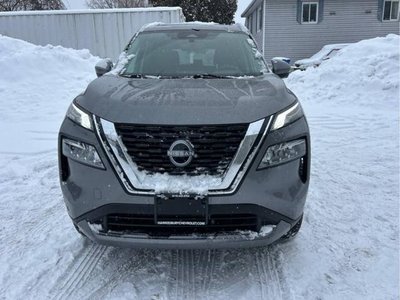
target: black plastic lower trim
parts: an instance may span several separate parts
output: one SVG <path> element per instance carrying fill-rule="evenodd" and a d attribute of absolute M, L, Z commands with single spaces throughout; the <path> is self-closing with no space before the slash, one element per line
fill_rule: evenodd
<path fill-rule="evenodd" d="M 293 220 L 266 208 L 255 204 L 220 204 L 216 205 L 209 205 L 208 210 L 208 216 L 241 215 L 256 215 L 260 223 L 259 225 L 270 224 L 272 225 L 277 224 L 282 220 L 293 225 L 295 224 L 297 220 Z M 83 220 L 90 222 L 96 221 L 108 215 L 123 214 L 133 214 L 139 216 L 141 215 L 146 216 L 154 216 L 154 205 L 130 204 L 109 204 L 100 207 L 85 214 L 73 220 L 76 224 Z"/>

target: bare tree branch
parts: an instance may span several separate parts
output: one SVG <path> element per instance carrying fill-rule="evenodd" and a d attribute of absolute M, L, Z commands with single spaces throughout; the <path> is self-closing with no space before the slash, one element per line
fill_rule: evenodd
<path fill-rule="evenodd" d="M 86 0 L 86 3 L 89 8 L 97 9 L 112 8 L 123 8 L 140 7 L 144 7 L 149 6 L 149 1 L 147 0 Z"/>
<path fill-rule="evenodd" d="M 65 9 L 65 6 L 62 0 L 0 0 L 0 11 L 8 11 L 31 10 L 52 10 Z"/>

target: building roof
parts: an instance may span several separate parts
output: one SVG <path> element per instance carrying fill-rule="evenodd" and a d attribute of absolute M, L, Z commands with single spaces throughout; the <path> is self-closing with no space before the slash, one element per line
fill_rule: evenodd
<path fill-rule="evenodd" d="M 264 0 L 253 0 L 241 15 L 241 17 L 245 18 L 246 17 L 256 9 L 263 1 Z"/>
<path fill-rule="evenodd" d="M 67 10 L 53 10 L 31 11 L 19 11 L 3 12 L 5 11 L 0 12 L 0 16 L 7 16 L 28 15 L 61 15 L 92 14 L 103 14 L 113 12 L 117 13 L 128 12 L 147 12 L 147 11 L 151 12 L 174 11 L 182 11 L 182 8 L 178 7 L 148 7 L 146 8 L 125 8 L 103 9 L 89 9 Z"/>

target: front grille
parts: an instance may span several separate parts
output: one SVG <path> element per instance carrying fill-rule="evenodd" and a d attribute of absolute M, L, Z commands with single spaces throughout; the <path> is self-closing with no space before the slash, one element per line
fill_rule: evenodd
<path fill-rule="evenodd" d="M 145 171 L 150 174 L 159 173 L 166 173 L 172 175 L 182 175 L 186 174 L 191 176 L 201 174 L 217 176 L 222 176 L 226 170 L 238 150 L 239 146 L 245 135 L 248 127 L 248 124 L 223 125 L 201 126 L 162 126 L 146 125 L 124 124 L 115 124 L 116 132 L 120 135 L 129 155 L 140 171 Z M 170 147 L 176 140 L 185 140 L 190 142 L 194 148 L 195 156 L 188 166 L 182 167 L 177 167 L 173 165 L 167 154 Z"/>
<path fill-rule="evenodd" d="M 143 233 L 155 236 L 166 236 L 182 234 L 192 234 L 196 233 L 201 234 L 220 233 L 233 232 L 239 230 L 248 231 L 258 231 L 259 228 L 257 215 L 251 214 L 214 215 L 210 215 L 208 224 L 204 226 L 193 226 L 171 225 L 165 226 L 156 224 L 153 215 L 118 214 L 114 214 L 104 217 L 107 221 L 101 220 L 97 222 L 102 224 L 105 232 L 111 231 L 125 233 Z M 190 219 L 185 218 L 186 221 Z"/>

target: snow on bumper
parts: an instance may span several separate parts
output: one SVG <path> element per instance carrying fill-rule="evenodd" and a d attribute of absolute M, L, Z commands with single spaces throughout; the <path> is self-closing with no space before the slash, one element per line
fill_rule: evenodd
<path fill-rule="evenodd" d="M 114 232 L 104 233 L 99 232 L 98 227 L 91 224 L 84 220 L 78 223 L 78 225 L 82 232 L 90 239 L 94 242 L 105 245 L 122 247 L 137 248 L 172 249 L 199 249 L 204 248 L 208 249 L 225 248 L 240 248 L 265 246 L 273 243 L 290 230 L 291 225 L 283 220 L 276 225 L 270 226 L 265 226 L 261 228 L 260 232 L 240 231 L 229 233 L 220 234 L 198 235 L 194 234 L 185 236 L 181 235 L 172 235 L 168 237 L 161 237 L 154 238 L 147 234 L 122 234 Z"/>

